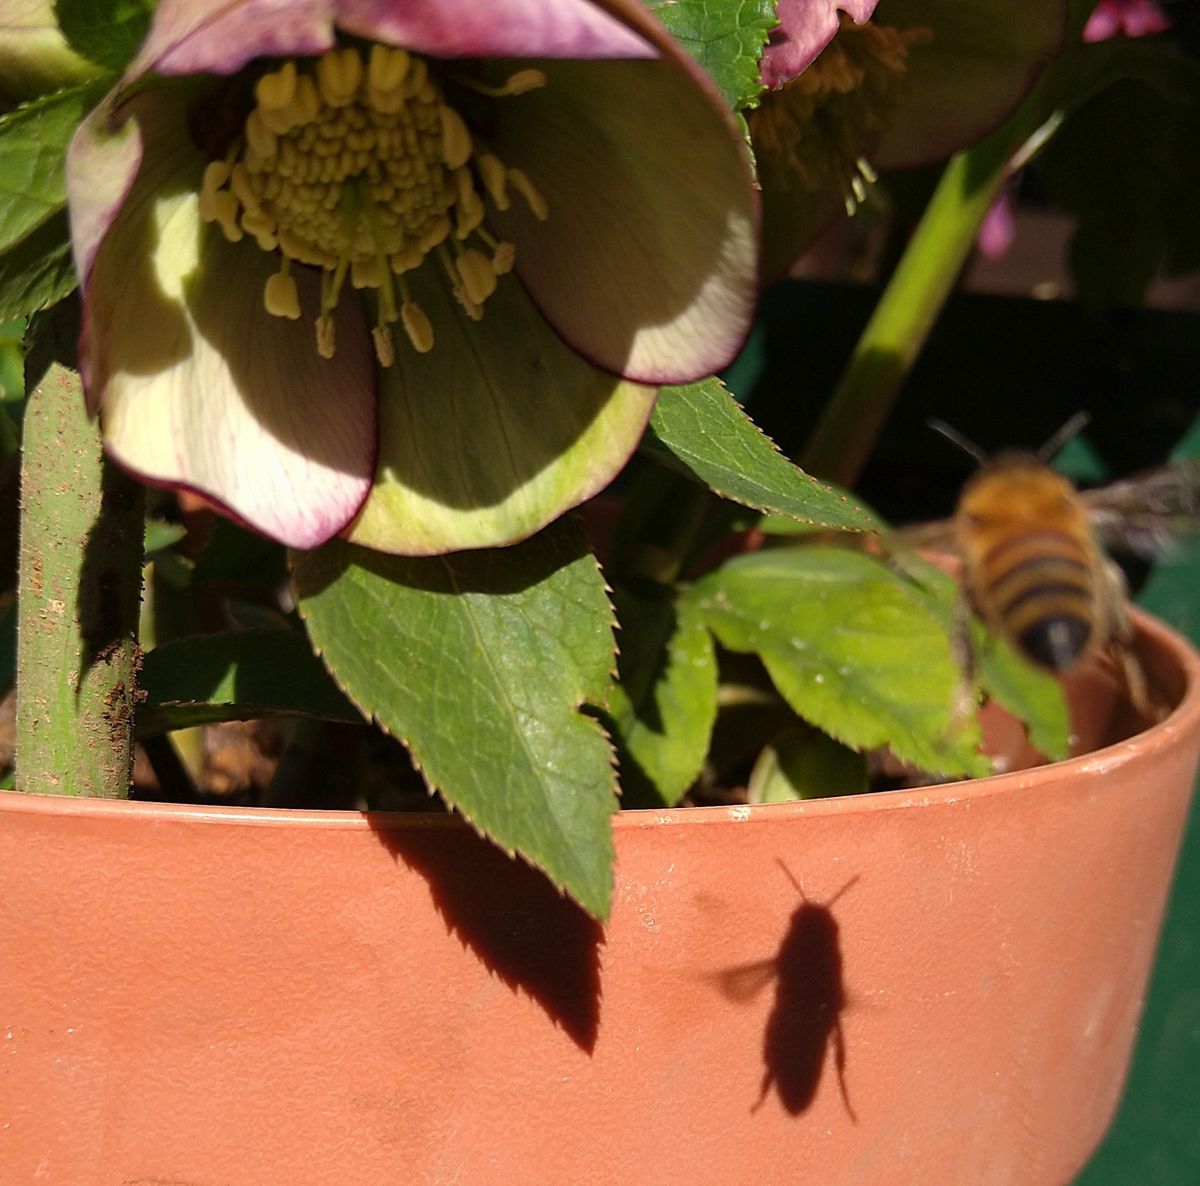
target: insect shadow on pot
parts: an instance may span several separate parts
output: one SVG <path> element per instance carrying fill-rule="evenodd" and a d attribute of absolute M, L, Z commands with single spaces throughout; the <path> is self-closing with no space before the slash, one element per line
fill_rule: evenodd
<path fill-rule="evenodd" d="M 857 1122 L 846 1084 L 846 1049 L 840 1016 L 847 1005 L 838 925 L 831 908 L 859 880 L 857 874 L 824 904 L 809 899 L 786 865 L 777 862 L 802 900 L 793 913 L 777 953 L 773 958 L 729 969 L 714 978 L 727 998 L 741 1002 L 752 999 L 773 979 L 775 983 L 775 1001 L 765 1027 L 763 1049 L 765 1068 L 759 1097 L 750 1110 L 758 1111 L 773 1087 L 786 1111 L 796 1117 L 813 1103 L 831 1049 L 842 1101 L 852 1122 Z"/>

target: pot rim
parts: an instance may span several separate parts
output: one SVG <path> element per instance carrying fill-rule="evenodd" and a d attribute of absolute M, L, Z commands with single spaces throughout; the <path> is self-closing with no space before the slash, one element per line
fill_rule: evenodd
<path fill-rule="evenodd" d="M 623 830 L 665 825 L 778 822 L 789 817 L 850 815 L 943 805 L 1026 789 L 1037 782 L 1117 769 L 1140 754 L 1170 746 L 1200 726 L 1200 655 L 1185 637 L 1150 614 L 1131 605 L 1128 613 L 1141 641 L 1170 652 L 1184 678 L 1184 690 L 1174 709 L 1161 721 L 1121 741 L 1057 762 L 973 780 L 961 780 L 907 790 L 891 790 L 793 802 L 701 807 L 692 806 L 613 812 L 613 828 Z M 38 794 L 9 790 L 0 792 L 0 812 L 99 818 L 131 815 L 151 820 L 267 827 L 370 831 L 420 830 L 470 827 L 470 823 L 457 813 L 383 812 L 177 804 Z"/>

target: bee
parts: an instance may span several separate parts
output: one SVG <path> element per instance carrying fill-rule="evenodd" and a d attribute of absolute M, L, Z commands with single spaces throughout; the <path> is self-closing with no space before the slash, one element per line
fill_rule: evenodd
<path fill-rule="evenodd" d="M 950 523 L 918 528 L 908 535 L 909 542 L 928 546 L 949 537 L 961 559 L 966 601 L 993 633 L 1007 639 L 1029 662 L 1055 673 L 1066 674 L 1093 656 L 1105 656 L 1120 673 L 1136 711 L 1150 716 L 1146 679 L 1131 645 L 1132 631 L 1125 609 L 1127 590 L 1122 570 L 1105 551 L 1106 546 L 1153 556 L 1175 535 L 1195 528 L 1200 510 L 1200 459 L 1177 463 L 1099 489 L 1081 492 L 1048 462 L 1088 421 L 1084 413 L 1073 418 L 1037 453 L 1007 452 L 992 459 L 941 421 L 930 424 L 981 463 L 979 471 L 965 484 Z M 970 673 L 972 657 L 964 644 L 964 669 Z"/>

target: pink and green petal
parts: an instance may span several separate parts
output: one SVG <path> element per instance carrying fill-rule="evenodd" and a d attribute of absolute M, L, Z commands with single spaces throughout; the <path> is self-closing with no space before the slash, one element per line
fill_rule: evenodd
<path fill-rule="evenodd" d="M 249 244 L 231 244 L 198 214 L 201 161 L 185 137 L 163 138 L 178 123 L 160 94 L 134 103 L 146 144 L 144 166 L 94 257 L 84 290 L 84 329 L 90 402 L 99 406 L 106 448 L 117 461 L 147 481 L 196 490 L 260 532 L 296 547 L 311 547 L 338 533 L 363 505 L 374 469 L 377 421 L 373 352 L 358 302 L 343 302 L 338 309 L 338 352 L 332 363 L 319 358 L 314 348 L 312 323 L 317 311 L 316 276 L 298 277 L 306 316 L 296 323 L 264 315 L 262 288 L 275 263 Z"/>
<path fill-rule="evenodd" d="M 801 73 L 820 53 L 835 35 L 839 26 L 839 12 L 843 12 L 860 24 L 870 17 L 879 0 L 778 0 L 777 11 L 779 23 L 773 32 L 761 62 L 760 74 L 763 84 L 770 88 L 778 87 Z"/>
<path fill-rule="evenodd" d="M 398 348 L 395 364 L 381 373 L 379 462 L 375 486 L 358 520 L 347 534 L 351 541 L 391 553 L 426 555 L 512 543 L 526 537 L 607 485 L 638 444 L 654 402 L 656 390 L 617 379 L 592 367 L 554 336 L 512 275 L 502 280 L 477 324 L 464 317 L 437 272 L 424 269 L 414 274 L 412 294 L 434 324 L 435 346 L 427 355 Z"/>
<path fill-rule="evenodd" d="M 683 383 L 711 373 L 726 364 L 740 348 L 753 306 L 757 285 L 757 211 L 748 152 L 732 120 L 708 86 L 699 87 L 689 64 L 672 56 L 658 62 L 541 62 L 546 86 L 496 105 L 495 150 L 502 160 L 527 172 L 546 200 L 549 218 L 540 223 L 519 198 L 488 219 L 501 235 L 517 244 L 516 268 L 535 303 L 566 342 L 600 367 L 641 383 Z"/>
<path fill-rule="evenodd" d="M 169 76 L 234 73 L 255 57 L 317 55 L 334 45 L 334 0 L 176 0 L 160 0 L 146 39 L 125 76 L 132 79 L 150 71 Z"/>
<path fill-rule="evenodd" d="M 625 22 L 607 13 L 591 0 L 438 0 L 334 0 L 339 26 L 361 36 L 438 57 L 619 59 L 656 57 L 658 51 Z"/>
<path fill-rule="evenodd" d="M 913 45 L 908 58 L 908 74 L 897 94 L 884 133 L 868 158 L 877 169 L 904 168 L 944 159 L 959 149 L 977 141 L 1001 123 L 1023 98 L 1048 61 L 1062 49 L 1067 27 L 1067 0 L 976 0 L 968 5 L 959 0 L 880 0 L 875 21 L 898 28 L 926 28 L 933 34 L 926 44 Z"/>

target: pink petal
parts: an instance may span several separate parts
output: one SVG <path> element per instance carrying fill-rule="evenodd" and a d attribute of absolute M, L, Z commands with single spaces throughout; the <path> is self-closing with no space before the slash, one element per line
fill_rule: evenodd
<path fill-rule="evenodd" d="M 1016 230 L 1012 199 L 1010 194 L 1006 189 L 999 196 L 986 213 L 978 231 L 976 244 L 981 254 L 986 258 L 992 260 L 1000 259 L 1007 253 L 1015 238 Z"/>
<path fill-rule="evenodd" d="M 489 214 L 489 222 L 516 247 L 516 270 L 536 304 L 565 341 L 601 368 L 641 383 L 682 383 L 707 375 L 726 364 L 743 343 L 757 290 L 757 204 L 743 142 L 721 102 L 693 72 L 692 65 L 664 44 L 664 58 L 657 62 L 541 62 L 548 78 L 545 88 L 496 104 L 495 149 L 504 163 L 524 169 L 547 200 L 549 217 L 540 223 L 516 194 L 508 211 Z"/>
<path fill-rule="evenodd" d="M 197 191 L 202 162 L 179 132 L 181 113 L 159 93 L 133 101 L 145 144 L 144 164 L 122 208 L 92 256 L 84 292 L 84 373 L 91 401 L 99 405 L 106 446 L 113 458 L 148 481 L 194 489 L 264 534 L 296 547 L 311 547 L 335 535 L 355 515 L 369 491 L 374 468 L 377 432 L 374 358 L 358 301 L 344 300 L 337 309 L 337 355 L 329 362 L 316 353 L 313 326 L 318 300 L 319 277 L 305 269 L 297 276 L 305 318 L 291 323 L 265 314 L 262 288 L 276 261 L 247 242 L 228 244 L 214 226 L 199 221 Z"/>
<path fill-rule="evenodd" d="M 779 24 L 773 32 L 762 59 L 760 69 L 762 83 L 773 90 L 803 71 L 831 41 L 838 29 L 840 11 L 847 13 L 855 22 L 862 23 L 870 17 L 879 0 L 778 0 L 777 11 Z"/>
<path fill-rule="evenodd" d="M 524 57 L 602 59 L 655 57 L 657 50 L 622 21 L 591 0 L 405 0 L 335 0 L 338 24 L 349 31 L 374 40 L 388 42 L 423 53 L 446 57 Z M 608 4 L 622 14 L 627 4 Z"/>
<path fill-rule="evenodd" d="M 206 73 L 232 74 L 256 56 L 316 55 L 333 46 L 335 0 L 160 0 L 149 33 L 125 77 L 136 77 L 151 69 L 160 74 L 176 76 Z"/>

